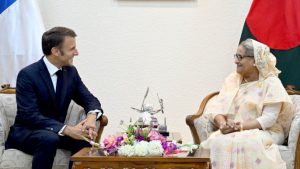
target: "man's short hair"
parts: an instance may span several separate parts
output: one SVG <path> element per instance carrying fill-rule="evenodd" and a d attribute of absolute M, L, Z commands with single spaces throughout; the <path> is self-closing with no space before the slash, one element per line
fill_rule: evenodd
<path fill-rule="evenodd" d="M 54 47 L 59 47 L 57 48 L 61 49 L 63 43 L 66 36 L 75 37 L 77 36 L 75 32 L 71 29 L 64 27 L 55 27 L 45 32 L 44 33 L 42 36 L 42 47 L 43 53 L 46 55 L 50 55 L 51 53 L 51 49 Z"/>

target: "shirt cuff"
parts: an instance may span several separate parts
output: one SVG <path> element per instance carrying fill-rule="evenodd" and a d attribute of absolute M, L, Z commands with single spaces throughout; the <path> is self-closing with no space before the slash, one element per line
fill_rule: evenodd
<path fill-rule="evenodd" d="M 260 125 L 262 129 L 262 130 L 266 130 L 266 127 L 265 127 L 263 119 L 260 117 L 259 117 L 256 119 Z"/>
<path fill-rule="evenodd" d="M 63 133 L 63 132 L 67 125 L 64 125 L 60 131 L 58 133 L 59 136 L 65 136 Z"/>
<path fill-rule="evenodd" d="M 101 116 L 103 114 L 102 110 L 97 109 L 89 111 L 90 112 L 92 112 L 98 114 L 96 116 L 96 120 L 98 120 Z M 89 113 L 88 112 L 88 114 L 89 114 Z"/>

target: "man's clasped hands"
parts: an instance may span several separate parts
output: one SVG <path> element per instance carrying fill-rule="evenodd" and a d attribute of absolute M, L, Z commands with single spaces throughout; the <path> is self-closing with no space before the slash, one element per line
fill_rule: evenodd
<path fill-rule="evenodd" d="M 89 140 L 93 140 L 97 137 L 96 126 L 96 117 L 91 115 L 92 116 L 87 116 L 87 118 L 81 121 L 81 122 L 74 126 L 66 126 L 65 131 L 64 129 L 64 134 L 69 136 L 73 138 L 78 140 L 82 140 L 83 138 L 83 137 L 91 139 Z"/>

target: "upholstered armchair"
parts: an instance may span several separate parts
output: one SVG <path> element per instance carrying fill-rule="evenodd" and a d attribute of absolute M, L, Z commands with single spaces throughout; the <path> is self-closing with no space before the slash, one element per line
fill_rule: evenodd
<path fill-rule="evenodd" d="M 300 169 L 300 139 L 299 135 L 300 129 L 300 92 L 295 91 L 288 88 L 288 92 L 296 108 L 296 109 L 291 126 L 288 138 L 284 145 L 279 145 L 280 153 L 283 159 L 287 165 L 287 169 Z M 215 92 L 206 96 L 202 101 L 199 108 L 197 113 L 192 115 L 188 115 L 186 118 L 186 122 L 189 127 L 192 134 L 193 138 L 195 144 L 200 144 L 202 141 L 207 139 L 210 133 L 216 130 L 215 127 L 203 113 L 207 105 L 211 104 L 212 100 L 214 100 L 219 93 L 220 92 Z"/>
<path fill-rule="evenodd" d="M 15 89 L 6 89 L 0 91 L 0 169 L 31 169 L 32 156 L 15 149 L 11 149 L 5 150 L 4 145 L 8 135 L 10 126 L 13 124 L 16 114 L 16 106 Z M 76 102 L 71 102 L 68 109 L 68 113 L 66 119 L 65 124 L 74 125 L 81 121 L 81 120 L 85 118 L 85 113 L 83 108 L 75 103 Z M 53 169 L 68 169 L 68 166 L 71 153 L 66 150 L 58 149 L 55 158 L 54 162 Z M 107 116 L 103 115 L 100 121 L 97 125 L 98 131 L 98 135 L 95 141 L 99 142 L 100 138 L 105 126 L 107 125 L 108 121 Z"/>

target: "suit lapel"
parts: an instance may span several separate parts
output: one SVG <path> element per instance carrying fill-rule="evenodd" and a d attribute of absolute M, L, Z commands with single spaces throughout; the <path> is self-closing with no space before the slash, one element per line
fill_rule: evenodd
<path fill-rule="evenodd" d="M 55 93 L 52 81 L 48 70 L 44 62 L 43 63 L 43 58 L 39 61 L 40 69 L 40 75 L 43 80 L 43 81 L 46 85 L 49 93 L 50 94 L 53 101 L 55 102 Z"/>

